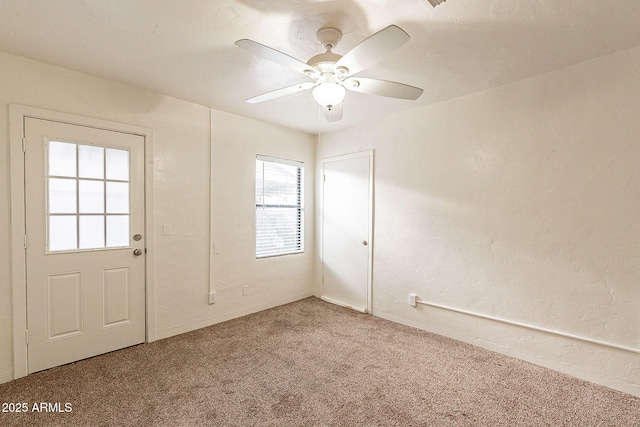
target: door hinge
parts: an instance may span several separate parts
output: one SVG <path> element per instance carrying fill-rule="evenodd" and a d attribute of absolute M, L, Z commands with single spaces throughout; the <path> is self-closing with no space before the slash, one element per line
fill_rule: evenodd
<path fill-rule="evenodd" d="M 28 344 L 29 343 L 29 339 L 28 330 L 25 330 L 25 344 Z"/>
<path fill-rule="evenodd" d="M 327 174 L 323 175 L 323 182 L 326 182 L 326 175 Z"/>
<path fill-rule="evenodd" d="M 321 279 L 321 283 L 324 283 L 324 275 L 322 275 Z"/>
<path fill-rule="evenodd" d="M 27 249 L 27 236 L 25 233 L 24 238 L 24 249 Z"/>
<path fill-rule="evenodd" d="M 22 151 L 25 152 L 26 152 L 26 139 L 24 136 L 22 139 Z"/>

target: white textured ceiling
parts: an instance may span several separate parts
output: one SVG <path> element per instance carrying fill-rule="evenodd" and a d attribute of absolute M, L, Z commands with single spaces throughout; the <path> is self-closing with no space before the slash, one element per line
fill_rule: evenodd
<path fill-rule="evenodd" d="M 399 111 L 435 103 L 530 77 L 569 65 L 640 45 L 640 0 L 450 0 L 434 8 L 425 0 L 36 0 L 0 0 L 0 50 L 66 68 L 133 85 L 221 110 L 278 124 L 315 134 L 334 130 Z M 393 80 L 424 88 L 425 92 L 417 101 L 396 100 L 350 92 L 345 100 L 343 121 L 327 124 L 308 91 L 258 104 L 246 104 L 244 99 L 282 87 L 306 81 L 303 75 L 257 57 L 234 46 L 236 39 L 249 38 L 305 61 L 322 50 L 314 35 L 319 28 L 329 26 L 339 28 L 344 36 L 333 52 L 343 54 L 363 39 L 390 24 L 397 24 L 412 36 L 409 42 L 383 61 L 361 72 L 360 76 Z"/>

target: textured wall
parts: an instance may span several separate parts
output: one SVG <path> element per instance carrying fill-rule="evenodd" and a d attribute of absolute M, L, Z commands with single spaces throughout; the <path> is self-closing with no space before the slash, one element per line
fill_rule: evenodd
<path fill-rule="evenodd" d="M 276 301 L 282 302 L 295 300 L 312 294 L 313 281 L 314 223 L 314 194 L 315 138 L 309 135 L 224 113 L 213 112 L 212 119 L 213 152 L 212 159 L 212 214 L 213 220 L 212 245 L 219 245 L 221 253 L 212 255 L 212 283 L 219 299 L 228 302 L 227 312 L 245 314 L 248 308 L 265 308 L 265 303 Z M 302 161 L 305 165 L 305 254 L 255 259 L 255 161 L 257 153 L 274 157 Z M 247 286 L 244 297 L 242 293 L 242 286 Z"/>
<path fill-rule="evenodd" d="M 313 265 L 311 251 L 288 260 L 269 260 L 259 263 L 248 256 L 253 253 L 254 177 L 255 151 L 274 156 L 280 155 L 305 161 L 309 166 L 309 192 L 306 230 L 309 248 L 313 249 L 313 167 L 316 141 L 311 136 L 259 122 L 213 111 L 205 107 L 120 84 L 0 53 L 0 102 L 5 112 L 0 119 L 0 381 L 11 380 L 13 366 L 10 263 L 8 103 L 14 103 L 151 128 L 154 136 L 153 181 L 155 236 L 154 258 L 156 338 L 161 338 L 310 295 Z M 218 290 L 218 303 L 208 306 L 210 270 L 210 231 L 220 240 L 226 267 L 216 266 L 214 273 L 214 289 Z M 162 224 L 171 224 L 171 236 L 162 235 Z M 210 206 L 214 206 L 213 230 L 210 226 Z M 249 295 L 242 297 L 242 287 L 250 284 Z M 212 151 L 214 155 L 214 170 L 210 167 Z M 211 200 L 212 189 L 215 199 Z"/>
<path fill-rule="evenodd" d="M 638 354 L 563 338 L 419 305 L 416 309 L 408 306 L 408 294 L 415 291 L 421 299 L 496 317 L 640 349 L 640 189 L 639 147 L 640 123 L 640 47 L 496 89 L 395 116 L 373 123 L 321 136 L 318 158 L 371 148 L 375 149 L 375 217 L 373 314 L 475 343 L 640 395 L 640 364 Z"/>

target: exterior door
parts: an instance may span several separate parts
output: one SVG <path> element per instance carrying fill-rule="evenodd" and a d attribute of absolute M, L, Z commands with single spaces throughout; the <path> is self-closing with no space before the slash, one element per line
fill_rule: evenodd
<path fill-rule="evenodd" d="M 365 312 L 371 312 L 371 255 L 372 217 L 371 213 L 372 183 L 372 151 L 323 160 L 323 175 L 324 173 L 322 224 L 323 235 L 322 246 L 323 275 L 322 298 L 331 302 Z"/>
<path fill-rule="evenodd" d="M 26 117 L 25 122 L 26 263 L 27 267 L 27 343 L 28 373 L 34 372 L 144 342 L 145 338 L 145 267 L 144 210 L 144 138 L 138 135 Z"/>

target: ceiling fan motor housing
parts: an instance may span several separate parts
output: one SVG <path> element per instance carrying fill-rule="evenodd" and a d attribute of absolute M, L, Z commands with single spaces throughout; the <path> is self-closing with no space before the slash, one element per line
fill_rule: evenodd
<path fill-rule="evenodd" d="M 334 71 L 334 64 L 343 56 L 330 52 L 326 52 L 314 56 L 310 58 L 307 64 L 317 69 L 322 73 L 326 72 L 330 72 Z"/>
<path fill-rule="evenodd" d="M 316 35 L 320 43 L 327 50 L 325 52 L 314 56 L 307 61 L 307 64 L 313 67 L 322 73 L 330 73 L 334 72 L 334 64 L 343 56 L 331 52 L 331 49 L 335 47 L 342 37 L 342 34 L 340 30 L 328 27 L 326 28 L 321 28 Z"/>

